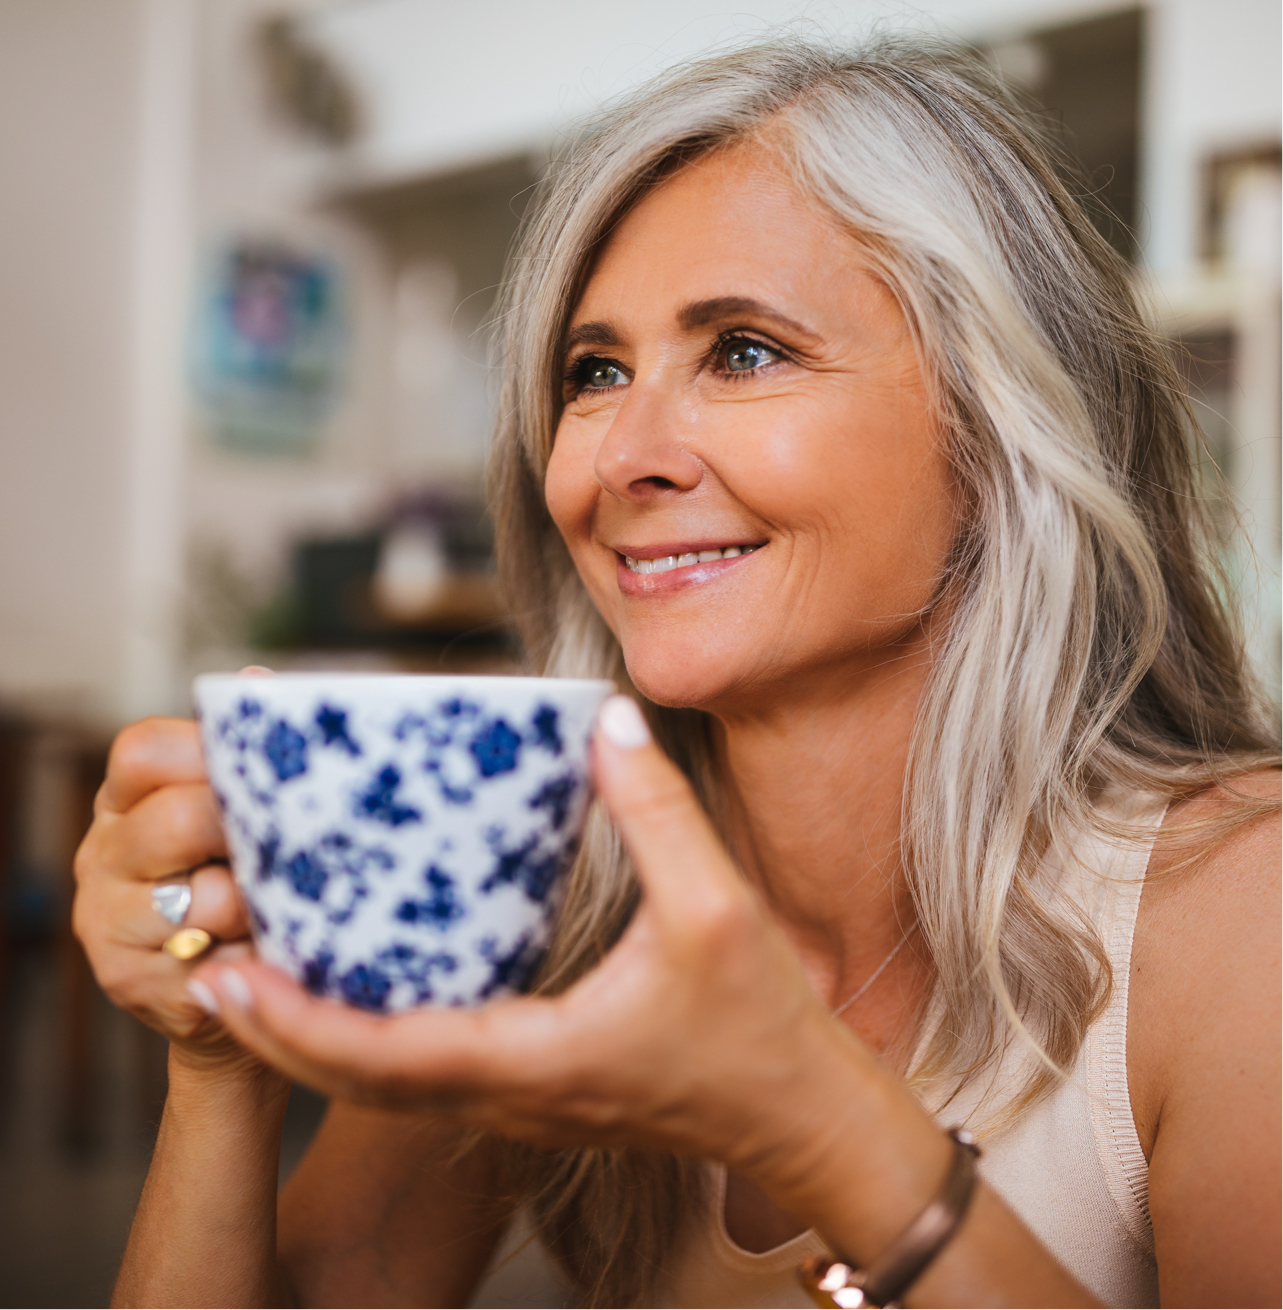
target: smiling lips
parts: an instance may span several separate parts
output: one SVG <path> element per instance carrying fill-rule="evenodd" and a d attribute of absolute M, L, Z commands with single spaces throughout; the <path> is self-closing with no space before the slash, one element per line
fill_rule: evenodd
<path fill-rule="evenodd" d="M 651 557 L 622 556 L 625 567 L 634 574 L 645 575 L 666 573 L 700 564 L 705 564 L 737 558 L 759 549 L 758 545 L 737 545 Z"/>

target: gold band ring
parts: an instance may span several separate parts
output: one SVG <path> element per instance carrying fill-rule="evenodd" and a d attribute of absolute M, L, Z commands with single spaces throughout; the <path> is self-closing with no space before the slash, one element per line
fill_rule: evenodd
<path fill-rule="evenodd" d="M 178 960 L 185 961 L 194 959 L 210 948 L 213 943 L 213 938 L 207 931 L 195 928 L 183 928 L 171 935 L 162 945 L 162 949 Z"/>

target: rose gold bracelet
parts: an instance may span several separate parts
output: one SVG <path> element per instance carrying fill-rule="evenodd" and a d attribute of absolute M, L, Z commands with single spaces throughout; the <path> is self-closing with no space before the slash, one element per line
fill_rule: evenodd
<path fill-rule="evenodd" d="M 816 1306 L 824 1308 L 898 1307 L 903 1296 L 955 1234 L 967 1212 L 975 1181 L 975 1158 L 981 1153 L 971 1133 L 957 1127 L 947 1130 L 954 1144 L 954 1154 L 948 1175 L 939 1193 L 909 1226 L 866 1271 L 827 1256 L 804 1260 L 798 1271 L 799 1279 Z"/>

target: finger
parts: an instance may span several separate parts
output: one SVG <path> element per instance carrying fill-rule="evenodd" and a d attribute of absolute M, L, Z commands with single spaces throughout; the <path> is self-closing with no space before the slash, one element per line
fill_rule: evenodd
<path fill-rule="evenodd" d="M 186 990 L 186 982 L 197 963 L 176 959 L 161 949 L 152 933 L 152 941 L 130 942 L 121 940 L 120 934 L 126 930 L 118 923 L 111 943 L 96 942 L 91 955 L 95 976 L 99 984 L 114 1003 L 170 1035 L 191 1036 L 209 1017 Z M 226 951 L 237 960 L 250 950 L 247 942 L 214 947 L 221 959 Z"/>
<path fill-rule="evenodd" d="M 630 853 L 641 880 L 656 907 L 694 913 L 702 899 L 710 902 L 743 892 L 743 884 L 685 777 L 654 743 L 637 705 L 625 696 L 611 697 L 602 708 L 593 744 L 596 787 Z"/>
<path fill-rule="evenodd" d="M 194 979 L 206 987 L 216 1000 L 219 1017 L 235 1038 L 274 1067 L 332 1096 L 360 1102 L 398 1072 L 398 1065 L 426 1063 L 416 1059 L 418 1043 L 411 1040 L 407 1051 L 406 1018 L 384 1018 L 315 998 L 279 971 L 252 962 L 231 968 L 213 962 L 197 971 Z"/>
<path fill-rule="evenodd" d="M 209 865 L 197 870 L 186 880 L 191 892 L 190 904 L 180 923 L 176 924 L 160 913 L 153 904 L 152 893 L 159 884 L 118 883 L 116 900 L 129 920 L 118 929 L 117 938 L 122 944 L 158 948 L 180 928 L 205 930 L 217 943 L 228 943 L 248 939 L 250 934 L 247 916 L 229 870 L 225 866 Z"/>
<path fill-rule="evenodd" d="M 95 803 L 96 809 L 123 814 L 150 792 L 171 783 L 192 783 L 205 781 L 206 775 L 197 726 L 193 721 L 168 718 L 149 718 L 128 726 L 118 734 L 110 750 L 106 777 Z"/>
<path fill-rule="evenodd" d="M 143 797 L 124 816 L 105 815 L 100 819 L 101 835 L 95 846 L 95 865 L 115 876 L 156 882 L 226 856 L 226 842 L 217 804 L 207 783 L 165 785 Z"/>
<path fill-rule="evenodd" d="M 189 926 L 203 929 L 219 940 L 225 942 L 248 938 L 250 933 L 248 917 L 230 870 L 224 865 L 208 865 L 196 870 L 191 877 L 192 899 L 184 924 Z"/>
<path fill-rule="evenodd" d="M 161 884 L 114 880 L 99 889 L 78 917 L 82 922 L 87 911 L 97 919 L 92 937 L 116 947 L 158 951 L 175 932 L 184 929 L 202 929 L 218 942 L 230 942 L 249 938 L 249 930 L 242 904 L 226 868 L 210 866 L 199 871 L 190 878 L 191 902 L 180 924 L 176 924 L 160 913 L 153 902 L 152 893 Z"/>
<path fill-rule="evenodd" d="M 482 1086 L 512 1084 L 519 1068 L 528 1068 L 530 1048 L 537 1048 L 550 1019 L 548 1003 L 523 998 L 477 1009 L 438 1007 L 389 1017 L 375 1016 L 334 1002 L 318 1000 L 280 972 L 256 961 L 229 968 L 213 963 L 203 966 L 195 977 L 216 996 L 221 1019 L 234 1036 L 271 1065 L 333 1096 L 355 1101 L 398 1099 L 418 1105 L 453 1106 Z"/>

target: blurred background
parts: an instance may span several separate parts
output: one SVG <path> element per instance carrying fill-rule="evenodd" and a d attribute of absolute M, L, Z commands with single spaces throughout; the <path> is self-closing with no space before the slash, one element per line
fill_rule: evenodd
<path fill-rule="evenodd" d="M 164 1091 L 164 1044 L 102 999 L 66 926 L 71 864 L 115 728 L 145 713 L 186 713 L 191 675 L 260 661 L 281 668 L 506 671 L 518 658 L 495 598 L 481 483 L 494 392 L 484 329 L 509 242 L 546 159 L 595 105 L 682 57 L 789 22 L 828 36 L 904 27 L 976 46 L 1047 109 L 1091 178 L 1096 219 L 1133 266 L 1146 304 L 1185 368 L 1208 443 L 1205 458 L 1256 663 L 1278 698 L 1280 630 L 1280 11 L 1276 0 L 1150 0 L 1145 5 L 1014 0 L 805 3 L 786 0 L 635 0 L 621 8 L 567 0 L 0 0 L 0 1189 L 0 1305 L 105 1304 L 148 1160 Z M 562 1305 L 565 1292 L 520 1274 L 520 1262 L 499 1268 L 476 1305 Z M 323 1107 L 301 1089 L 292 1103 L 282 1173 L 302 1152 Z"/>

